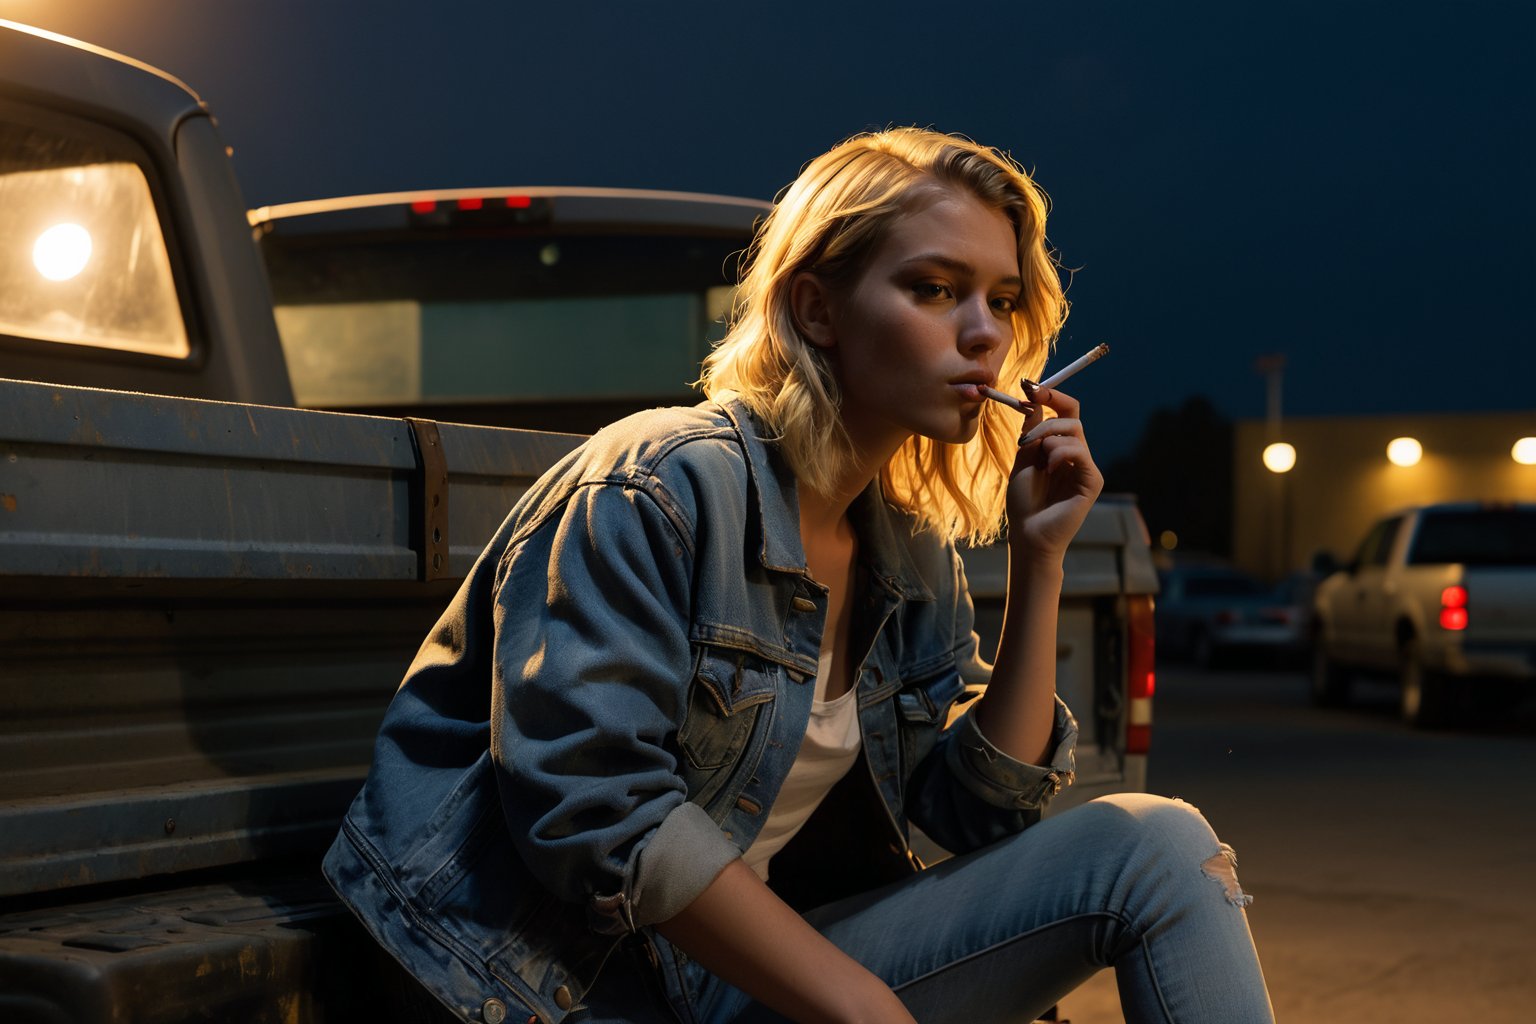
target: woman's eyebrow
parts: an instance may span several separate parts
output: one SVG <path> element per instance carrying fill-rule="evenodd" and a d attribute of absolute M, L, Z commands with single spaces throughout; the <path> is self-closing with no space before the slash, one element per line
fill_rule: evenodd
<path fill-rule="evenodd" d="M 977 271 L 972 265 L 964 260 L 939 252 L 917 254 L 902 261 L 903 266 L 918 264 L 935 264 L 957 273 L 973 278 L 977 276 Z M 999 284 L 1022 285 L 1022 278 L 1017 275 L 1011 275 L 1000 279 Z"/>

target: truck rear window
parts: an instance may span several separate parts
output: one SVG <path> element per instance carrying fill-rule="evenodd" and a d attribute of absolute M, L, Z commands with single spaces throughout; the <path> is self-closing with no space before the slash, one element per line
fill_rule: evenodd
<path fill-rule="evenodd" d="M 0 120 L 0 331 L 0 335 L 35 341 L 87 346 L 184 359 L 191 352 L 165 243 L 146 174 L 137 162 L 98 144 L 43 128 Z"/>
<path fill-rule="evenodd" d="M 1484 566 L 1536 566 L 1536 509 L 1476 509 L 1427 513 L 1419 524 L 1407 561 L 1411 564 L 1438 564 L 1455 563 Z"/>
<path fill-rule="evenodd" d="M 674 234 L 562 235 L 553 231 L 526 237 L 374 238 L 352 242 L 332 238 L 262 239 L 275 297 L 277 322 L 297 402 L 303 406 L 338 407 L 441 402 L 570 400 L 631 397 L 673 401 L 686 396 L 712 341 L 721 336 L 731 293 L 727 272 L 745 239 L 695 238 Z"/>

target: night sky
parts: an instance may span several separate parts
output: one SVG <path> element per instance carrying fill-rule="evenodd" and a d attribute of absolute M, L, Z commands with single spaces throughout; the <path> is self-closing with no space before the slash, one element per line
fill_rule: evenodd
<path fill-rule="evenodd" d="M 808 159 L 852 131 L 910 123 L 963 133 L 1008 151 L 1033 172 L 1054 201 L 1050 235 L 1071 275 L 1072 312 L 1055 365 L 1104 340 L 1114 353 L 1075 383 L 1100 459 L 1127 452 L 1149 411 L 1203 393 L 1230 417 L 1263 416 L 1266 387 L 1253 362 L 1262 353 L 1285 353 L 1287 414 L 1532 409 L 1536 203 L 1533 194 L 1536 4 L 1475 2 L 1102 3 L 637 3 L 344 0 L 0 0 L 0 14 L 135 55 L 185 79 L 217 113 L 249 205 L 412 187 L 557 184 L 651 187 L 772 197 Z"/>

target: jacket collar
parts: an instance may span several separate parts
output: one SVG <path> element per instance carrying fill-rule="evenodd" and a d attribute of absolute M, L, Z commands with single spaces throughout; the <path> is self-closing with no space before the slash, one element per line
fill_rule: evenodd
<path fill-rule="evenodd" d="M 760 433 L 761 425 L 749 408 L 734 395 L 724 395 L 717 401 L 740 436 L 757 502 L 760 543 L 759 559 L 766 569 L 804 575 L 809 574 L 800 534 L 796 478 L 770 438 Z M 884 585 L 908 600 L 931 601 L 934 595 L 918 571 L 908 547 L 914 524 L 910 516 L 890 506 L 882 497 L 877 479 L 854 502 L 848 513 L 860 543 L 861 559 Z"/>

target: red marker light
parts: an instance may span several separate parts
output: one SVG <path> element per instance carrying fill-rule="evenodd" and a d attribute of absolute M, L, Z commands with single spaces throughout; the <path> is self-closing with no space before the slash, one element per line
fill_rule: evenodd
<path fill-rule="evenodd" d="M 508 208 L 519 209 L 525 209 L 531 207 L 532 203 L 532 197 L 525 195 L 512 195 L 505 198 L 505 204 Z"/>
<path fill-rule="evenodd" d="M 483 199 L 477 197 L 473 198 L 462 198 L 457 201 L 457 208 L 462 211 L 480 210 L 483 206 Z"/>
<path fill-rule="evenodd" d="M 413 201 L 410 205 L 411 211 L 416 214 L 430 214 L 436 211 L 436 202 L 432 200 L 422 200 L 420 201 Z"/>
<path fill-rule="evenodd" d="M 1441 595 L 1442 608 L 1439 615 L 1439 622 L 1442 628 L 1452 631 L 1458 631 L 1466 629 L 1468 622 L 1468 594 L 1466 588 L 1460 585 L 1452 585 L 1443 589 Z"/>
<path fill-rule="evenodd" d="M 1126 598 L 1127 622 L 1127 648 L 1126 671 L 1128 679 L 1128 700 L 1126 734 L 1126 754 L 1145 754 L 1149 751 L 1152 723 L 1152 707 L 1155 690 L 1155 632 L 1154 603 L 1151 595 L 1137 595 Z"/>

